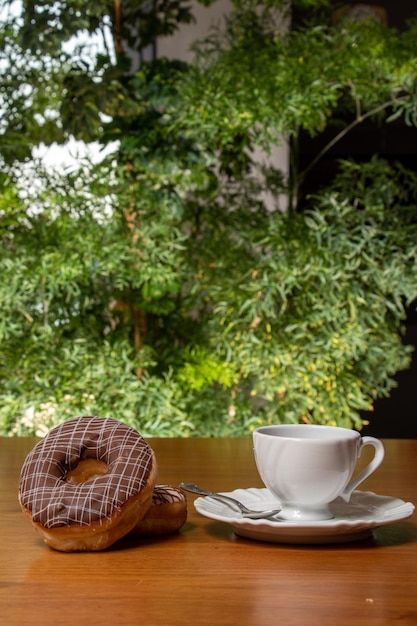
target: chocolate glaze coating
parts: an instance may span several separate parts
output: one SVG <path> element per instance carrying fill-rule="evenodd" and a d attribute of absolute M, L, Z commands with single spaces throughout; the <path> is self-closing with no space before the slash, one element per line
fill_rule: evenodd
<path fill-rule="evenodd" d="M 182 490 L 173 486 L 163 484 L 155 485 L 152 498 L 152 505 L 156 506 L 166 504 L 172 504 L 178 502 L 186 502 L 186 496 Z"/>
<path fill-rule="evenodd" d="M 116 508 L 120 507 L 131 497 L 138 494 L 147 482 L 152 468 L 152 450 L 142 436 L 134 429 L 114 419 L 89 416 L 83 416 L 71 419 L 52 429 L 43 440 L 38 443 L 28 455 L 22 467 L 19 485 L 19 498 L 21 505 L 31 512 L 33 521 L 47 528 L 52 528 L 76 524 L 83 526 L 110 517 Z M 82 483 L 66 482 L 66 474 L 77 466 L 80 460 L 91 458 L 101 460 L 109 466 L 107 473 Z"/>

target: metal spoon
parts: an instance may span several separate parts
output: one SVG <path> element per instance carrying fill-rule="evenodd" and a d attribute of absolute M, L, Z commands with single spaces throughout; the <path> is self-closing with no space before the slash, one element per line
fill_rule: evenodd
<path fill-rule="evenodd" d="M 280 509 L 256 511 L 250 509 L 234 498 L 221 494 L 203 489 L 193 483 L 183 482 L 180 485 L 181 488 L 187 491 L 201 495 L 207 496 L 225 503 L 233 509 L 233 510 L 241 512 L 243 517 L 253 519 L 259 519 L 271 517 L 279 513 Z"/>

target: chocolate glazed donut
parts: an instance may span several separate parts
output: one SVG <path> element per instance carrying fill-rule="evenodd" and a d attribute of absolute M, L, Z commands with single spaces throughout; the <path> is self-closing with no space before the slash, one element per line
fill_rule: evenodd
<path fill-rule="evenodd" d="M 21 507 L 45 542 L 54 549 L 66 552 L 104 550 L 131 531 L 146 514 L 151 505 L 153 491 L 157 476 L 157 463 L 152 449 L 136 430 L 114 419 L 87 416 L 71 419 L 51 430 L 43 440 L 38 443 L 28 455 L 22 467 L 19 486 L 19 500 Z"/>
<path fill-rule="evenodd" d="M 181 489 L 170 485 L 161 484 L 155 486 L 152 498 L 152 502 L 151 506 L 145 515 L 135 526 L 129 534 L 130 537 L 150 537 L 174 533 L 180 530 L 187 520 L 187 502 L 185 494 Z"/>

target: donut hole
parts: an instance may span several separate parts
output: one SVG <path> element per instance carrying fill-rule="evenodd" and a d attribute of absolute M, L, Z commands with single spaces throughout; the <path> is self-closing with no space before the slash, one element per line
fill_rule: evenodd
<path fill-rule="evenodd" d="M 65 482 L 70 483 L 82 483 L 91 480 L 107 473 L 109 469 L 107 463 L 98 459 L 81 459 L 75 467 L 66 474 L 65 478 Z"/>

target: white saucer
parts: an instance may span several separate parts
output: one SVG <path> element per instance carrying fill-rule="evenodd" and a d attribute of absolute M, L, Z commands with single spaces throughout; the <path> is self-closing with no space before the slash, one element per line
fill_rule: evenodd
<path fill-rule="evenodd" d="M 230 524 L 238 535 L 249 538 L 269 542 L 309 544 L 332 543 L 355 541 L 369 537 L 375 528 L 403 520 L 411 516 L 414 511 L 414 505 L 401 499 L 378 495 L 371 492 L 354 491 L 349 504 L 338 498 L 330 506 L 335 518 L 329 520 L 304 522 L 285 521 L 271 518 L 254 520 L 245 518 L 225 504 L 208 497 L 197 498 L 193 504 L 199 513 L 207 517 Z M 239 489 L 223 494 L 234 497 L 250 508 L 257 510 L 277 508 L 277 501 L 267 489 L 250 488 L 248 489 Z"/>

